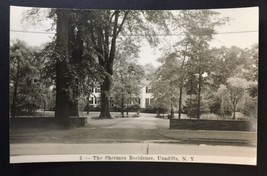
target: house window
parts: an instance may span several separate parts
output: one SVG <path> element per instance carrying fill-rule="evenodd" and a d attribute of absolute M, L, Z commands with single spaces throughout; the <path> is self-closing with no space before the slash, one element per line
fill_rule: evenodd
<path fill-rule="evenodd" d="M 95 93 L 100 93 L 101 92 L 100 87 L 96 87 L 95 89 Z"/>
<path fill-rule="evenodd" d="M 147 108 L 150 104 L 149 101 L 149 98 L 146 98 L 145 101 L 145 105 Z"/>
<path fill-rule="evenodd" d="M 146 93 L 150 93 L 151 92 L 151 88 L 147 87 L 146 88 Z"/>
<path fill-rule="evenodd" d="M 94 92 L 94 88 L 92 87 L 89 89 L 90 93 L 93 93 Z"/>
<path fill-rule="evenodd" d="M 98 97 L 96 99 L 96 104 L 100 105 L 101 103 L 101 99 L 102 98 Z"/>
<path fill-rule="evenodd" d="M 93 104 L 95 102 L 93 101 L 94 99 L 92 96 L 89 101 L 89 104 Z"/>
<path fill-rule="evenodd" d="M 150 104 L 153 104 L 154 100 L 152 97 L 150 100 Z"/>

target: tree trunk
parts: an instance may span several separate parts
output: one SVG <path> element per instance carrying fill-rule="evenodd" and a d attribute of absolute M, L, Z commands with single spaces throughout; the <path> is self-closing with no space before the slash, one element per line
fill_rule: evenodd
<path fill-rule="evenodd" d="M 129 113 L 129 101 L 127 99 L 127 112 L 126 114 L 128 117 Z"/>
<path fill-rule="evenodd" d="M 183 87 L 185 72 L 184 74 L 185 70 L 184 72 L 184 67 L 186 56 L 187 55 L 183 54 L 183 59 L 181 67 L 182 73 L 182 75 L 180 79 L 180 85 L 179 100 L 179 105 L 178 109 L 179 107 L 178 112 L 179 110 L 178 115 L 178 119 L 181 119 L 181 115 L 182 107 L 181 109 L 182 105 L 182 97 Z M 186 44 L 185 49 L 186 52 L 187 50 L 187 45 L 189 44 Z"/>
<path fill-rule="evenodd" d="M 86 107 L 87 107 L 86 112 L 87 115 L 89 115 L 89 106 L 90 108 L 88 101 Z"/>
<path fill-rule="evenodd" d="M 109 24 L 114 28 L 110 30 L 110 28 L 104 28 L 100 26 L 99 30 L 98 28 L 99 35 L 97 41 L 98 39 L 97 51 L 102 55 L 98 57 L 100 65 L 105 69 L 109 75 L 105 76 L 103 84 L 101 86 L 101 110 L 99 118 L 112 118 L 110 113 L 109 104 L 109 96 L 111 84 L 112 82 L 111 77 L 113 73 L 113 62 L 115 57 L 116 49 L 116 42 L 118 35 L 122 29 L 122 27 L 125 21 L 126 17 L 129 12 L 126 12 L 119 26 L 119 17 L 120 11 L 116 10 L 114 13 L 114 22 Z M 111 37 L 111 41 L 110 50 L 108 50 L 109 41 L 109 37 L 108 37 L 104 37 L 104 33 L 108 36 L 109 36 L 110 32 L 111 31 L 112 31 Z"/>
<path fill-rule="evenodd" d="M 71 54 L 70 64 L 72 64 L 73 65 L 76 72 L 78 71 L 77 69 L 81 63 L 83 55 L 83 42 L 80 30 L 76 31 L 76 30 L 75 26 L 71 25 L 70 24 L 68 34 L 69 32 L 69 51 Z M 78 86 L 79 80 L 75 79 L 73 79 L 73 82 L 71 88 L 73 93 L 72 100 L 69 101 L 69 115 L 72 116 L 79 116 L 78 104 L 79 88 Z"/>
<path fill-rule="evenodd" d="M 110 113 L 109 104 L 109 95 L 111 84 L 111 78 L 108 76 L 107 75 L 104 79 L 104 81 L 102 85 L 101 86 L 101 109 L 99 118 L 102 119 L 111 119 L 112 117 Z"/>
<path fill-rule="evenodd" d="M 57 58 L 56 65 L 56 101 L 55 118 L 56 118 L 59 125 L 63 127 L 68 127 L 69 125 L 69 101 L 68 84 L 69 78 L 65 75 L 67 75 L 67 69 L 69 57 L 68 46 L 68 33 L 69 17 L 68 13 L 64 10 L 57 10 L 57 38 L 56 42 L 57 42 L 58 49 L 62 50 L 63 56 L 64 54 L 63 58 Z"/>
<path fill-rule="evenodd" d="M 56 104 L 55 113 L 55 117 L 60 125 L 64 126 L 68 126 L 69 110 L 69 100 L 68 91 L 65 89 L 69 86 L 66 83 L 68 80 L 63 76 L 65 72 L 65 68 L 64 70 L 66 64 L 65 64 L 61 62 L 57 62 L 56 69 Z"/>
<path fill-rule="evenodd" d="M 121 84 L 123 85 L 121 89 L 122 89 L 121 92 L 122 90 L 122 94 L 121 105 L 121 114 L 123 118 L 124 116 L 124 87 L 123 89 L 124 86 L 123 75 L 121 72 Z"/>
<path fill-rule="evenodd" d="M 173 119 L 174 117 L 173 103 L 173 87 L 171 86 L 173 86 L 172 82 L 170 82 L 171 92 L 171 100 L 170 98 L 171 102 L 171 117 L 169 118 Z"/>
<path fill-rule="evenodd" d="M 17 109 L 16 111 L 17 103 L 17 93 L 18 83 L 20 71 L 20 61 L 18 58 L 17 70 L 16 79 L 14 83 L 14 87 L 13 98 L 11 108 L 11 117 L 15 117 L 16 115 L 16 113 Z"/>
<path fill-rule="evenodd" d="M 173 103 L 171 101 L 171 117 L 169 118 L 173 119 L 174 117 L 174 116 Z"/>
<path fill-rule="evenodd" d="M 200 119 L 201 111 L 201 76 L 200 74 L 199 79 L 198 94 L 197 110 L 197 119 Z"/>
<path fill-rule="evenodd" d="M 198 97 L 197 108 L 197 119 L 200 119 L 201 111 L 201 91 L 202 81 L 201 66 L 201 56 L 199 59 L 199 68 L 198 72 L 199 76 L 198 93 Z"/>
<path fill-rule="evenodd" d="M 179 103 L 178 112 L 179 110 L 178 115 L 178 119 L 181 119 L 181 110 L 182 98 L 182 94 L 183 88 L 181 83 L 180 87 L 179 98 Z"/>
<path fill-rule="evenodd" d="M 123 118 L 124 116 L 124 94 L 122 95 L 121 104 L 121 114 Z"/>
<path fill-rule="evenodd" d="M 78 104 L 78 100 L 74 100 L 74 101 L 69 102 L 69 116 L 72 116 L 79 117 Z"/>
<path fill-rule="evenodd" d="M 190 94 L 189 107 L 189 113 L 188 113 L 191 120 L 192 116 L 192 94 Z"/>
<path fill-rule="evenodd" d="M 236 112 L 235 114 L 236 110 L 236 105 L 234 105 L 233 112 L 233 120 L 236 120 Z"/>

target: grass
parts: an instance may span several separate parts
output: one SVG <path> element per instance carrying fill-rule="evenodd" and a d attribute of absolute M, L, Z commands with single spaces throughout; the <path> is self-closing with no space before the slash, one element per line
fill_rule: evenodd
<path fill-rule="evenodd" d="M 231 116 L 222 116 L 212 113 L 207 113 L 202 115 L 201 115 L 200 119 L 207 120 L 233 120 L 233 117 Z M 236 112 L 236 119 L 239 120 L 247 120 L 252 119 L 246 116 L 242 113 L 238 112 Z"/>

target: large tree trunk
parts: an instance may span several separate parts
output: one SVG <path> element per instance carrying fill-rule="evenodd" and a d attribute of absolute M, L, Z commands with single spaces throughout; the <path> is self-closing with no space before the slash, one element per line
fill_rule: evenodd
<path fill-rule="evenodd" d="M 111 77 L 113 73 L 113 64 L 115 56 L 116 50 L 116 42 L 118 35 L 122 29 L 122 27 L 125 21 L 126 17 L 129 12 L 126 12 L 123 17 L 121 22 L 119 25 L 119 17 L 120 11 L 116 10 L 114 13 L 114 22 L 110 23 L 109 26 L 103 27 L 101 24 L 98 29 L 98 37 L 97 42 L 98 40 L 97 50 L 101 56 L 98 57 L 100 65 L 106 70 L 109 75 L 105 76 L 103 84 L 101 86 L 101 110 L 99 118 L 112 118 L 110 113 L 109 106 L 109 95 L 112 81 Z M 109 41 L 109 36 L 113 36 L 111 38 L 111 44 Z M 110 26 L 113 26 L 112 32 L 111 34 Z"/>
<path fill-rule="evenodd" d="M 111 84 L 111 78 L 107 76 L 104 79 L 104 81 L 102 85 L 101 86 L 101 109 L 99 118 L 102 119 L 109 119 L 113 117 L 111 116 L 109 106 L 110 108 L 109 101 L 109 95 Z"/>
<path fill-rule="evenodd" d="M 69 101 L 68 84 L 69 78 L 65 75 L 67 75 L 67 69 L 69 57 L 68 46 L 68 37 L 69 13 L 64 10 L 57 10 L 57 47 L 62 50 L 63 58 L 57 58 L 56 65 L 56 101 L 55 118 L 56 118 L 59 125 L 64 127 L 68 127 L 69 125 Z"/>
<path fill-rule="evenodd" d="M 70 64 L 71 64 L 75 67 L 73 68 L 75 69 L 79 68 L 79 64 L 80 66 L 82 60 L 83 54 L 83 42 L 80 30 L 78 29 L 78 31 L 74 31 L 78 28 L 75 28 L 75 26 L 71 25 L 69 28 L 69 50 L 71 53 Z M 70 78 L 73 80 L 71 88 L 73 94 L 70 101 L 69 102 L 69 116 L 79 116 L 78 103 L 79 90 L 78 83 L 79 85 L 79 80 Z M 76 67 L 74 66 L 78 66 L 78 67 Z M 78 70 L 74 70 L 76 71 L 78 71 Z"/>
<path fill-rule="evenodd" d="M 78 104 L 78 100 L 73 101 L 69 102 L 69 116 L 72 116 L 79 117 Z"/>

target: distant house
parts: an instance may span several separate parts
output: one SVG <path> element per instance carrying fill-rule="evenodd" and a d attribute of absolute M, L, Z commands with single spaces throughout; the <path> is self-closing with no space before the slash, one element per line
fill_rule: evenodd
<path fill-rule="evenodd" d="M 153 100 L 153 96 L 151 92 L 151 88 L 150 81 L 146 80 L 145 80 L 143 81 L 142 82 L 142 87 L 139 98 L 140 98 L 140 106 L 141 108 L 145 108 L 149 106 L 149 104 L 150 106 Z"/>
<path fill-rule="evenodd" d="M 142 87 L 140 91 L 139 100 L 138 102 L 141 108 L 145 108 L 152 104 L 153 98 L 153 96 L 151 92 L 151 90 L 150 81 L 145 80 L 143 81 L 142 82 Z M 96 107 L 100 106 L 101 102 L 101 95 L 100 86 L 98 85 L 96 86 L 91 88 L 91 92 L 89 100 L 90 105 Z M 114 98 L 110 97 L 110 107 L 113 107 L 114 105 L 113 99 Z"/>
<path fill-rule="evenodd" d="M 89 101 L 90 105 L 95 106 L 93 107 L 97 107 L 100 106 L 101 100 L 101 95 L 100 86 L 94 86 L 96 87 L 92 87 L 90 91 L 91 94 L 90 95 Z"/>

